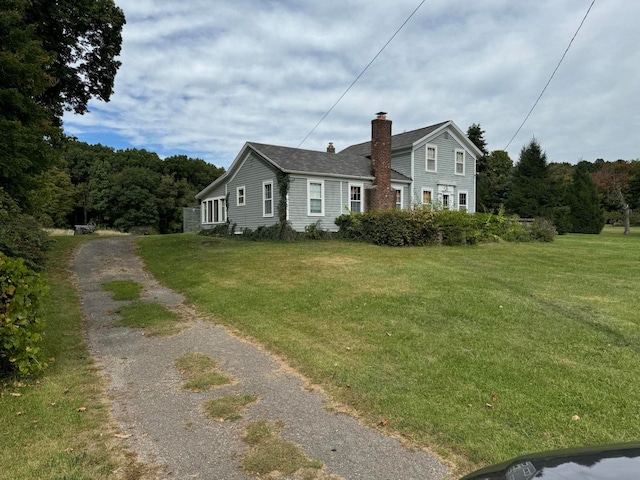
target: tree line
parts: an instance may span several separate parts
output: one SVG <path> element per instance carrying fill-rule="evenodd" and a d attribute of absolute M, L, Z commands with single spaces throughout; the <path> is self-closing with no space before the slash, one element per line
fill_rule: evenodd
<path fill-rule="evenodd" d="M 224 172 L 224 168 L 219 168 L 200 159 L 179 155 L 161 159 L 156 153 L 141 149 L 114 150 L 110 147 L 69 140 L 62 153 L 63 166 L 54 168 L 41 176 L 31 206 L 33 216 L 46 226 L 67 228 L 71 225 L 93 223 L 102 227 L 120 230 L 153 233 L 174 233 L 182 231 L 182 208 L 195 205 L 195 194 Z"/>
<path fill-rule="evenodd" d="M 559 233 L 600 233 L 605 223 L 624 226 L 627 234 L 631 225 L 640 225 L 640 164 L 640 160 L 619 160 L 611 162 L 598 159 L 593 162 L 582 160 L 574 165 L 567 163 L 550 163 L 540 144 L 535 138 L 522 148 L 518 161 L 515 165 L 507 152 L 500 150 L 487 152 L 484 131 L 478 123 L 468 127 L 467 136 L 485 154 L 477 161 L 477 211 L 496 213 L 500 211 L 526 218 L 544 217 L 552 221 Z"/>

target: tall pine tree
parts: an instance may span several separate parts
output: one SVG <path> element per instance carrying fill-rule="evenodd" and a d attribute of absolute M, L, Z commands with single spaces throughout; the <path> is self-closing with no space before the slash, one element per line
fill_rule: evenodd
<path fill-rule="evenodd" d="M 591 176 L 585 163 L 579 163 L 574 169 L 571 187 L 568 192 L 566 202 L 570 209 L 570 214 L 573 233 L 599 234 L 604 226 L 604 215 L 596 185 Z"/>
<path fill-rule="evenodd" d="M 529 144 L 522 148 L 518 162 L 514 168 L 512 178 L 509 185 L 508 196 L 505 205 L 507 212 L 517 214 L 522 217 L 528 218 L 548 216 L 552 201 L 552 194 L 546 154 L 542 150 L 537 140 L 533 138 Z"/>

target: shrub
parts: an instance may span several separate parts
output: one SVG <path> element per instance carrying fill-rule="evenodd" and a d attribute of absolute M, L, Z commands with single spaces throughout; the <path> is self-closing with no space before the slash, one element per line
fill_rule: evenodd
<path fill-rule="evenodd" d="M 552 242 L 557 234 L 556 228 L 552 222 L 544 218 L 536 218 L 529 227 L 531 239 L 535 241 Z"/>
<path fill-rule="evenodd" d="M 22 374 L 35 374 L 47 366 L 41 359 L 41 351 L 36 345 L 40 342 L 45 322 L 41 319 L 39 310 L 41 300 L 46 291 L 46 286 L 40 275 L 27 267 L 22 259 L 14 259 L 0 253 L 0 377 L 15 372 Z"/>
<path fill-rule="evenodd" d="M 233 228 L 227 223 L 223 223 L 225 224 L 220 224 L 208 229 L 204 229 L 200 230 L 199 234 L 205 236 L 228 236 L 232 235 L 235 228 L 235 223 Z"/>
<path fill-rule="evenodd" d="M 439 243 L 450 246 L 457 245 L 470 245 L 478 243 L 480 239 L 480 233 L 476 226 L 472 215 L 464 211 L 441 210 L 435 213 L 435 222 L 440 232 Z"/>
<path fill-rule="evenodd" d="M 46 260 L 46 252 L 51 246 L 53 242 L 33 217 L 22 214 L 19 208 L 7 194 L 0 187 L 0 252 L 10 257 L 23 258 L 28 268 L 38 271 L 42 269 Z"/>
<path fill-rule="evenodd" d="M 308 225 L 305 227 L 304 238 L 311 240 L 322 240 L 331 238 L 332 236 L 331 232 L 324 230 L 320 227 L 320 221 Z"/>
<path fill-rule="evenodd" d="M 339 236 L 355 240 L 359 240 L 381 245 L 397 246 L 448 245 L 472 245 L 482 241 L 528 241 L 532 240 L 552 241 L 556 232 L 551 222 L 539 220 L 532 229 L 522 224 L 517 216 L 505 216 L 502 211 L 497 215 L 482 213 L 470 214 L 463 211 L 442 210 L 436 211 L 421 207 L 408 210 L 375 211 L 359 214 L 343 214 L 334 221 L 339 227 Z"/>
<path fill-rule="evenodd" d="M 519 218 L 515 215 L 504 216 L 504 210 L 501 209 L 497 215 L 485 213 L 474 213 L 474 219 L 477 227 L 480 232 L 481 241 L 508 241 L 523 242 L 530 241 L 531 237 L 528 228 L 521 223 Z"/>

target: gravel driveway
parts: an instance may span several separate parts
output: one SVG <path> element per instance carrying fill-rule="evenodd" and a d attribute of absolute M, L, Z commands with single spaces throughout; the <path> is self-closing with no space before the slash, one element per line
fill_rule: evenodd
<path fill-rule="evenodd" d="M 161 478 L 234 480 L 256 478 L 240 470 L 240 461 L 248 446 L 240 439 L 246 423 L 264 419 L 284 422 L 282 437 L 296 444 L 310 457 L 324 463 L 323 478 L 366 479 L 450 479 L 448 470 L 437 459 L 422 450 L 410 451 L 396 439 L 364 426 L 351 417 L 333 410 L 329 398 L 317 389 L 312 389 L 304 379 L 267 352 L 233 335 L 226 329 L 198 316 L 195 312 L 184 306 L 180 295 L 162 286 L 144 269 L 141 260 L 134 254 L 134 240 L 131 236 L 92 240 L 82 245 L 76 254 L 72 267 L 80 292 L 86 323 L 89 348 L 109 382 L 108 394 L 112 403 L 112 411 L 122 433 L 132 436 L 123 440 L 146 464 L 162 465 Z M 183 312 L 187 324 L 180 333 L 166 337 L 144 336 L 143 331 L 114 326 L 117 316 L 112 312 L 128 302 L 112 301 L 111 293 L 103 290 L 101 284 L 115 280 L 134 280 L 144 285 L 142 300 L 160 303 Z M 208 392 L 194 393 L 182 390 L 183 378 L 174 365 L 176 358 L 191 352 L 201 352 L 216 360 L 221 369 L 233 376 L 235 383 Z M 206 400 L 235 393 L 257 395 L 260 400 L 246 411 L 242 419 L 236 422 L 218 422 L 205 417 L 201 406 Z"/>

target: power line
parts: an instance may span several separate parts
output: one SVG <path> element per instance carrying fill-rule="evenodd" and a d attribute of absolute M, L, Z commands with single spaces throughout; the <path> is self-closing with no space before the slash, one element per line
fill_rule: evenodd
<path fill-rule="evenodd" d="M 504 149 L 506 151 L 507 149 L 518 134 L 530 116 L 540 100 L 544 94 L 547 88 L 551 82 L 569 50 L 572 44 L 582 27 L 594 4 L 596 0 L 592 0 L 592 1 L 578 28 L 574 34 L 562 56 L 560 60 L 540 94 L 528 113 L 525 118 Z"/>
<path fill-rule="evenodd" d="M 356 83 L 386 48 L 427 0 L 422 0 L 420 3 L 401 25 L 372 59 L 364 68 L 335 102 L 297 146 L 296 148 L 300 148 L 303 143 L 310 137 L 317 128 L 326 118 L 346 95 Z"/>

